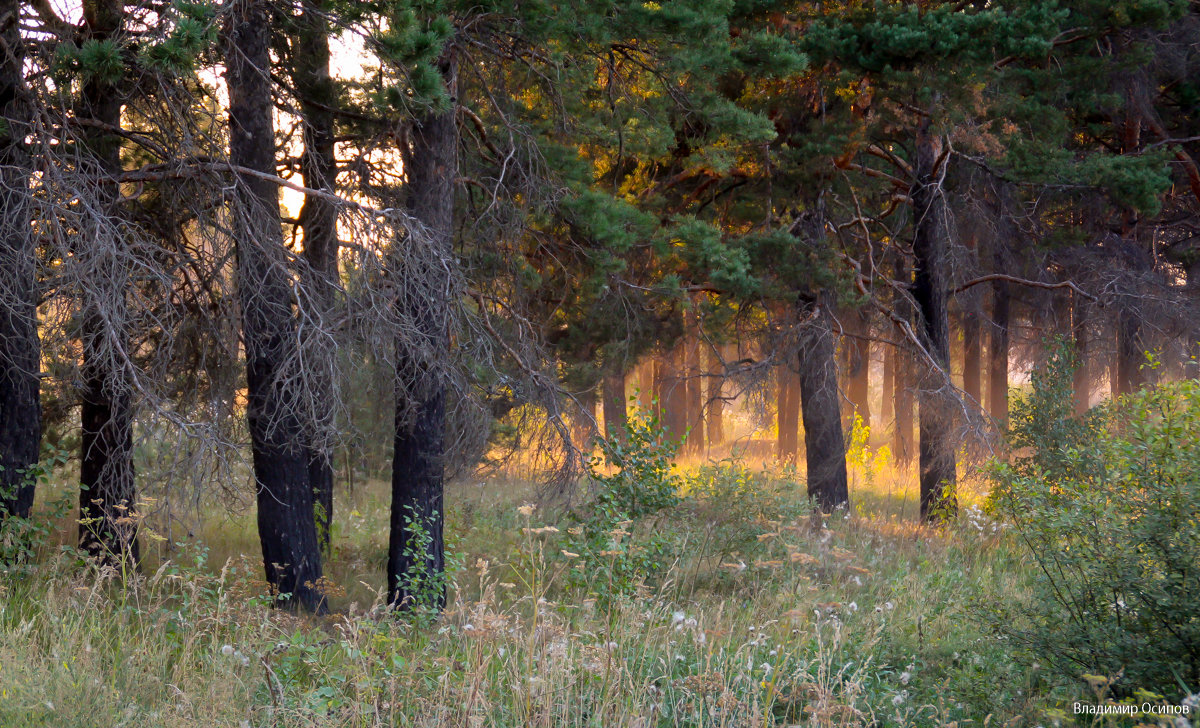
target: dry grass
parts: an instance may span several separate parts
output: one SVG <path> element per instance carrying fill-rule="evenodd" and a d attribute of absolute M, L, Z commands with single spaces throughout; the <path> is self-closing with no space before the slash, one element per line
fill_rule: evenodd
<path fill-rule="evenodd" d="M 943 532 L 918 527 L 896 474 L 881 469 L 868 480 L 858 473 L 856 513 L 814 527 L 786 473 L 723 472 L 723 486 L 688 498 L 664 524 L 679 546 L 667 572 L 626 596 L 613 598 L 603 564 L 590 565 L 586 587 L 567 589 L 562 514 L 518 509 L 533 492 L 522 483 L 456 483 L 450 493 L 449 529 L 459 564 L 448 612 L 405 621 L 387 613 L 379 597 L 386 537 L 386 490 L 381 482 L 363 484 L 339 499 L 336 553 L 327 570 L 336 615 L 315 622 L 266 608 L 250 514 L 212 519 L 183 546 L 153 545 L 145 575 L 127 581 L 79 567 L 75 557 L 48 545 L 35 565 L 3 575 L 0 605 L 0 726 L 580 726 L 879 726 L 1050 725 L 1051 710 L 1079 692 L 1071 676 L 1048 676 L 1018 660 L 982 626 L 975 609 L 1019 587 L 1026 566 L 1001 529 L 974 511 Z"/>

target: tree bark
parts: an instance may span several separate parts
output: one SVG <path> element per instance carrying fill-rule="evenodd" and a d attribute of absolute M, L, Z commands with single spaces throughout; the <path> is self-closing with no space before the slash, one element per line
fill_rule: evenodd
<path fill-rule="evenodd" d="M 610 364 L 602 380 L 602 398 L 603 416 L 606 434 L 609 439 L 624 439 L 628 422 L 627 405 L 625 392 L 626 380 L 624 372 L 619 364 Z"/>
<path fill-rule="evenodd" d="M 687 452 L 691 454 L 703 453 L 705 440 L 704 395 L 704 380 L 702 362 L 702 342 L 696 334 L 697 323 L 692 319 L 689 334 L 685 340 L 687 417 L 689 432 L 687 440 Z"/>
<path fill-rule="evenodd" d="M 843 358 L 846 382 L 847 408 L 845 425 L 847 429 L 853 426 L 855 413 L 861 418 L 863 427 L 871 428 L 871 412 L 869 394 L 869 369 L 870 361 L 869 322 L 861 310 L 847 312 L 843 318 L 846 328 L 846 334 L 843 339 Z"/>
<path fill-rule="evenodd" d="M 119 252 L 108 248 L 126 244 L 117 233 L 111 239 L 97 238 L 83 254 L 96 262 L 91 272 L 95 286 L 81 306 L 82 368 L 80 498 L 80 545 L 87 553 L 110 563 L 137 563 L 140 555 L 137 534 L 135 479 L 132 457 L 133 405 L 126 359 L 129 352 L 126 291 L 127 274 Z M 122 90 L 100 80 L 90 80 L 83 85 L 80 115 L 112 129 L 121 127 Z M 105 41 L 120 33 L 124 20 L 124 3 L 111 0 L 84 4 L 84 32 L 89 40 Z M 100 174 L 112 177 L 121 173 L 121 137 L 96 127 L 89 127 L 83 141 Z M 100 184 L 94 188 L 105 218 L 119 219 L 118 185 Z"/>
<path fill-rule="evenodd" d="M 973 405 L 981 402 L 982 391 L 981 384 L 981 343 L 979 318 L 972 312 L 963 312 L 962 319 L 962 330 L 964 342 L 963 349 L 963 388 Z"/>
<path fill-rule="evenodd" d="M 896 354 L 896 347 L 889 345 L 885 345 L 882 371 L 881 392 L 880 429 L 885 428 L 892 422 L 894 431 L 895 407 L 894 398 L 895 394 Z"/>
<path fill-rule="evenodd" d="M 1008 416 L 1008 393 L 1010 303 L 1011 295 L 1009 281 L 997 280 L 992 282 L 992 295 L 993 305 L 988 345 L 989 373 L 988 377 L 989 395 L 989 413 L 1001 428 L 1006 427 Z M 995 254 L 996 270 L 1003 270 L 1004 262 L 998 245 Z"/>
<path fill-rule="evenodd" d="M 796 374 L 790 366 L 785 365 L 777 368 L 777 429 L 778 433 L 776 459 L 783 464 L 796 464 L 798 456 L 800 401 L 799 382 Z"/>
<path fill-rule="evenodd" d="M 6 19 L 0 29 L 0 39 L 8 50 L 0 59 L 0 112 L 7 123 L 0 131 L 0 521 L 10 515 L 27 519 L 34 501 L 36 483 L 27 470 L 38 463 L 41 434 L 39 389 L 40 347 L 36 307 L 36 240 L 30 228 L 30 191 L 31 163 L 24 145 L 29 111 L 23 93 L 24 47 L 17 20 L 21 5 L 17 0 L 3 0 L 0 4 L 0 18 Z"/>
<path fill-rule="evenodd" d="M 1072 334 L 1074 353 L 1076 361 L 1076 368 L 1073 375 L 1073 385 L 1076 414 L 1082 414 L 1090 408 L 1090 392 L 1091 384 L 1087 345 L 1087 333 L 1086 304 L 1078 294 L 1072 293 Z"/>
<path fill-rule="evenodd" d="M 926 372 L 918 392 L 919 414 L 919 459 L 922 520 L 939 520 L 953 516 L 957 508 L 955 493 L 956 479 L 955 439 L 952 434 L 953 417 L 946 376 L 950 369 L 947 272 L 948 232 L 945 216 L 945 200 L 939 177 L 943 141 L 930 130 L 930 120 L 926 117 L 918 131 L 915 178 L 911 191 L 915 228 L 913 243 L 914 261 L 913 295 L 918 311 L 918 329 L 923 344 L 933 359 L 934 368 Z"/>
<path fill-rule="evenodd" d="M 812 320 L 802 341 L 798 360 L 800 405 L 805 435 L 808 494 L 822 512 L 829 512 L 849 504 L 844 437 L 841 421 L 834 332 L 830 312 L 833 297 L 827 292 L 816 294 L 804 294 L 800 298 L 801 317 Z"/>
<path fill-rule="evenodd" d="M 318 0 L 305 0 L 302 4 L 293 51 L 294 81 L 302 116 L 304 149 L 300 164 L 304 187 L 332 192 L 336 189 L 337 164 L 335 152 L 333 108 L 336 102 L 336 88 L 330 74 L 329 26 Z M 306 282 L 310 287 L 315 319 L 324 322 L 332 311 L 339 274 L 338 267 L 337 207 L 328 197 L 307 195 L 299 214 L 299 223 L 303 231 L 303 256 L 307 264 Z M 322 552 L 329 554 L 333 519 L 333 476 L 332 449 L 321 423 L 313 423 L 314 444 L 309 455 L 309 477 L 312 487 L 318 536 Z M 309 369 L 318 399 L 331 398 L 334 384 L 326 374 L 327 370 L 319 366 Z"/>
<path fill-rule="evenodd" d="M 718 447 L 724 444 L 725 439 L 724 424 L 724 410 L 725 402 L 723 396 L 723 391 L 725 380 L 721 359 L 714 350 L 708 353 L 706 402 L 708 411 L 707 430 L 707 440 L 709 448 Z"/>
<path fill-rule="evenodd" d="M 408 286 L 398 305 L 408 307 L 401 315 L 416 322 L 423 345 L 414 350 L 412 344 L 398 343 L 397 380 L 400 384 L 393 463 L 388 572 L 389 603 L 405 609 L 422 604 L 442 610 L 446 601 L 444 535 L 444 471 L 446 411 L 446 385 L 436 362 L 449 354 L 449 301 L 435 298 L 450 289 L 444 265 L 433 265 L 431 269 L 418 272 L 427 279 L 421 287 Z M 430 244 L 440 259 L 449 260 L 452 256 L 455 186 L 458 170 L 458 131 L 453 100 L 449 109 L 430 112 L 416 122 L 412 131 L 411 149 L 405 164 L 410 215 L 425 225 Z M 447 47 L 437 65 L 452 100 L 457 97 L 457 67 L 452 48 Z"/>
<path fill-rule="evenodd" d="M 687 435 L 688 413 L 688 403 L 686 383 L 680 375 L 683 361 L 682 346 L 677 342 L 660 361 L 663 392 L 663 398 L 661 403 L 663 414 L 663 424 L 667 431 L 668 438 L 675 443 L 683 443 Z"/>
<path fill-rule="evenodd" d="M 297 324 L 291 301 L 290 277 L 284 261 L 281 223 L 276 185 L 257 176 L 237 174 L 235 194 L 237 274 L 247 366 L 247 411 L 256 483 L 259 534 L 267 579 L 285 606 L 299 605 L 314 612 L 324 612 L 326 602 L 320 588 L 322 572 L 309 473 L 310 450 L 301 421 L 295 388 L 285 380 L 287 363 L 295 357 Z M 230 158 L 233 164 L 263 173 L 275 174 L 275 153 L 269 47 L 272 29 L 265 0 L 231 0 L 226 29 L 226 77 L 229 96 Z"/>

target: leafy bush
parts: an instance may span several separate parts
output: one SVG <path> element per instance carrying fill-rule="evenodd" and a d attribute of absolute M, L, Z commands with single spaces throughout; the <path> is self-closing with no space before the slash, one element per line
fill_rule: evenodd
<path fill-rule="evenodd" d="M 671 538 L 656 528 L 662 513 L 680 504 L 680 478 L 673 472 L 671 460 L 679 445 L 666 436 L 654 416 L 630 418 L 623 437 L 600 440 L 601 456 L 589 462 L 589 473 L 594 485 L 594 498 L 586 507 L 572 512 L 566 549 L 575 560 L 568 579 L 574 586 L 583 586 L 599 575 L 605 578 L 604 595 L 628 594 L 648 578 L 664 571 L 670 566 Z M 639 531 L 644 531 L 644 538 L 633 538 Z M 606 464 L 612 471 L 606 474 L 601 467 Z"/>
<path fill-rule="evenodd" d="M 990 506 L 1010 519 L 1036 568 L 1026 598 L 999 607 L 999 628 L 1036 654 L 1075 676 L 1085 673 L 1124 677 L 1117 689 L 1148 688 L 1170 695 L 1200 683 L 1200 505 L 1200 382 L 1189 380 L 1148 388 L 1075 416 L 1070 389 L 1074 364 L 1070 351 L 1059 350 L 1047 368 L 1034 374 L 1032 393 L 1015 399 L 1008 438 L 1014 454 L 1011 464 L 996 464 Z"/>

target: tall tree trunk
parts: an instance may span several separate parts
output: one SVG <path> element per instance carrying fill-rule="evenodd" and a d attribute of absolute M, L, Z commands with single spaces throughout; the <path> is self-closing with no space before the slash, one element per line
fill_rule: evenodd
<path fill-rule="evenodd" d="M 861 310 L 849 311 L 843 318 L 846 332 L 842 342 L 845 377 L 847 382 L 846 393 L 848 401 L 845 424 L 848 429 L 853 423 L 855 413 L 861 418 L 863 426 L 869 428 L 871 424 L 871 412 L 869 396 L 869 372 L 870 362 L 869 321 Z"/>
<path fill-rule="evenodd" d="M 925 373 L 918 391 L 919 405 L 920 510 L 922 519 L 942 519 L 954 515 L 957 505 L 955 494 L 956 478 L 955 438 L 952 433 L 952 405 L 947 394 L 946 375 L 950 370 L 947 274 L 948 234 L 944 193 L 941 187 L 939 163 L 947 163 L 942 158 L 943 140 L 930 131 L 931 121 L 926 117 L 918 130 L 915 178 L 911 191 L 915 228 L 913 244 L 914 262 L 913 296 L 916 303 L 921 340 L 934 361 L 934 368 Z"/>
<path fill-rule="evenodd" d="M 905 347 L 899 347 L 895 353 L 896 361 L 894 375 L 894 389 L 895 421 L 893 440 L 894 454 L 898 462 L 906 466 L 912 463 L 915 454 L 914 421 L 914 399 L 913 395 L 914 369 L 911 352 Z"/>
<path fill-rule="evenodd" d="M 1087 333 L 1086 304 L 1079 295 L 1072 292 L 1072 319 L 1071 323 L 1074 353 L 1076 360 L 1076 367 L 1073 377 L 1073 385 L 1076 414 L 1081 414 L 1087 411 L 1090 406 L 1090 390 L 1091 386 L 1087 345 Z"/>
<path fill-rule="evenodd" d="M 963 351 L 963 389 L 973 404 L 980 403 L 982 394 L 981 381 L 981 343 L 979 318 L 972 312 L 964 312 L 962 318 L 962 330 L 964 342 Z"/>
<path fill-rule="evenodd" d="M 444 470 L 446 410 L 446 384 L 434 361 L 425 361 L 409 352 L 411 345 L 398 345 L 397 381 L 406 384 L 412 402 L 398 401 L 392 480 L 392 500 L 388 570 L 389 602 L 399 607 L 422 603 L 441 609 L 445 605 L 444 556 Z M 413 126 L 410 157 L 405 161 L 409 213 L 427 228 L 430 243 L 442 259 L 450 259 L 452 252 L 458 137 L 455 108 L 427 114 Z M 449 301 L 436 299 L 449 285 L 441 266 L 435 265 L 421 273 L 426 279 L 420 293 L 405 295 L 399 305 L 408 307 L 407 316 L 417 322 L 424 346 L 419 348 L 435 361 L 449 354 Z M 446 47 L 438 66 L 451 99 L 457 98 L 457 67 L 452 48 Z"/>
<path fill-rule="evenodd" d="M 663 394 L 661 403 L 663 415 L 663 424 L 667 431 L 668 438 L 675 443 L 682 443 L 687 435 L 687 427 L 688 419 L 686 382 L 680 377 L 683 361 L 682 346 L 677 342 L 660 361 L 661 386 L 663 387 Z"/>
<path fill-rule="evenodd" d="M 831 316 L 832 297 L 828 292 L 802 295 L 799 300 L 802 317 L 811 321 L 801 343 L 798 360 L 800 401 L 805 437 L 808 495 L 824 513 L 849 504 L 844 437 L 841 421 L 834 334 Z"/>
<path fill-rule="evenodd" d="M 703 453 L 705 440 L 704 399 L 704 376 L 702 364 L 702 341 L 696 334 L 697 322 L 689 321 L 692 327 L 686 339 L 686 394 L 689 432 L 687 442 L 687 451 L 692 454 Z"/>
<path fill-rule="evenodd" d="M 319 588 L 322 572 L 309 473 L 309 453 L 295 390 L 287 381 L 285 369 L 295 356 L 297 325 L 292 307 L 290 277 L 286 267 L 276 185 L 250 174 L 238 174 L 235 195 L 237 274 L 247 366 L 247 412 L 256 482 L 259 534 L 267 580 L 280 595 L 291 594 L 285 605 L 299 605 L 316 612 L 325 611 L 325 599 Z M 266 0 L 231 0 L 226 29 L 226 75 L 229 98 L 230 157 L 233 164 L 267 174 L 275 174 L 275 153 L 269 47 L 272 30 Z"/>
<path fill-rule="evenodd" d="M 725 439 L 724 424 L 724 403 L 723 390 L 725 379 L 721 358 L 716 351 L 708 351 L 706 404 L 708 412 L 707 431 L 709 448 L 718 447 L 724 444 Z"/>
<path fill-rule="evenodd" d="M 1129 394 L 1143 385 L 1147 381 L 1142 366 L 1145 360 L 1145 345 L 1143 339 L 1143 329 L 1140 314 L 1127 304 L 1118 306 L 1116 318 L 1116 338 L 1115 375 L 1114 379 L 1116 386 L 1114 394 L 1118 396 Z"/>
<path fill-rule="evenodd" d="M 881 392 L 881 403 L 879 429 L 881 436 L 883 431 L 895 419 L 895 405 L 894 400 L 896 363 L 897 359 L 895 346 L 885 345 L 882 371 Z"/>
<path fill-rule="evenodd" d="M 34 480 L 26 471 L 38 462 L 41 432 L 39 391 L 40 347 L 35 299 L 36 283 L 36 242 L 30 227 L 30 182 L 31 165 L 24 143 L 29 113 L 23 93 L 23 70 L 24 50 L 18 20 L 21 3 L 16 0 L 1 0 L 0 5 L 0 39 L 8 52 L 0 56 L 0 113 L 7 122 L 0 130 L 0 521 L 9 515 L 28 518 L 34 501 Z"/>
<path fill-rule="evenodd" d="M 798 451 L 800 407 L 799 381 L 797 375 L 790 366 L 785 365 L 777 368 L 777 429 L 778 433 L 776 459 L 783 464 L 793 464 L 797 463 Z"/>
<path fill-rule="evenodd" d="M 336 189 L 337 164 L 335 153 L 333 108 L 336 103 L 336 88 L 330 74 L 329 28 L 321 4 L 316 0 L 306 0 L 302 3 L 293 53 L 294 83 L 299 100 L 303 127 L 304 150 L 301 160 L 301 172 L 305 187 L 332 192 Z M 306 284 L 310 286 L 316 320 L 324 322 L 332 311 L 338 277 L 337 207 L 331 199 L 308 194 L 300 211 L 299 223 L 303 230 L 304 258 L 307 264 Z M 327 441 L 328 428 L 313 422 L 314 444 L 309 456 L 309 478 L 312 486 L 317 530 L 322 552 L 330 553 L 333 516 L 333 473 L 332 450 Z M 318 364 L 307 373 L 314 378 L 313 385 L 319 399 L 332 398 L 334 383 L 325 374 L 328 370 Z"/>
<path fill-rule="evenodd" d="M 1010 285 L 1007 281 L 997 280 L 992 282 L 992 298 L 993 304 L 988 346 L 989 373 L 988 377 L 989 397 L 989 413 L 1001 428 L 1006 427 L 1008 416 L 1008 392 L 1010 305 Z M 998 245 L 995 255 L 996 270 L 1000 271 L 1004 270 L 1004 261 Z"/>
<path fill-rule="evenodd" d="M 603 417 L 606 434 L 609 439 L 621 439 L 625 437 L 628 420 L 625 390 L 626 380 L 622 363 L 618 361 L 607 363 L 602 382 L 602 395 Z"/>
<path fill-rule="evenodd" d="M 82 355 L 80 503 L 80 545 L 89 553 L 110 562 L 138 562 L 135 480 L 132 458 L 133 406 L 129 375 L 124 362 L 129 352 L 126 291 L 128 274 L 118 247 L 126 245 L 118 231 L 81 244 L 90 247 L 81 253 L 95 262 L 90 272 L 95 283 L 82 305 L 81 319 Z M 120 89 L 96 78 L 83 85 L 81 116 L 98 123 L 87 130 L 83 143 L 105 177 L 121 174 L 121 138 L 101 128 L 120 129 L 122 105 Z M 124 20 L 124 3 L 105 0 L 83 4 L 85 34 L 90 40 L 104 41 L 120 33 Z M 119 219 L 118 184 L 96 185 L 96 195 L 104 217 L 103 229 L 116 230 L 119 226 L 109 221 Z"/>

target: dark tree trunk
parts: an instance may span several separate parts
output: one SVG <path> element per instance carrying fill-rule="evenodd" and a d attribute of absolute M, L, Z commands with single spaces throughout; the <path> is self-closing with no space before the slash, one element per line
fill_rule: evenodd
<path fill-rule="evenodd" d="M 399 305 L 408 307 L 401 315 L 418 323 L 420 344 L 415 351 L 412 342 L 398 344 L 397 367 L 398 395 L 392 490 L 388 570 L 388 599 L 393 606 L 408 608 L 419 604 L 440 609 L 445 606 L 444 499 L 444 472 L 446 412 L 446 383 L 437 362 L 449 355 L 449 301 L 436 298 L 450 288 L 443 265 L 416 272 L 426 280 L 421 286 L 409 286 Z M 425 226 L 429 241 L 441 259 L 450 259 L 452 252 L 458 133 L 453 101 L 450 109 L 426 114 L 413 125 L 410 152 L 405 162 L 408 212 Z M 456 97 L 457 69 L 452 50 L 447 48 L 438 64 L 451 99 Z"/>
<path fill-rule="evenodd" d="M 790 366 L 785 365 L 777 368 L 777 429 L 778 433 L 776 459 L 783 464 L 796 464 L 798 455 L 800 404 L 799 380 L 797 376 Z"/>
<path fill-rule="evenodd" d="M 332 192 L 336 189 L 337 166 L 335 153 L 333 108 L 337 102 L 335 85 L 330 75 L 329 27 L 317 0 L 306 0 L 302 5 L 293 52 L 294 82 L 300 105 L 303 126 L 304 151 L 301 160 L 301 171 L 305 187 Z M 299 213 L 299 223 L 303 230 L 304 256 L 307 266 L 306 282 L 310 287 L 317 320 L 323 321 L 332 310 L 338 277 L 337 207 L 331 199 L 308 195 Z M 324 434 L 327 429 L 314 422 L 315 441 L 309 456 L 309 478 L 312 486 L 317 530 L 322 552 L 330 553 L 333 516 L 333 474 L 332 451 Z M 309 372 L 318 397 L 324 399 L 331 396 L 333 385 L 321 372 L 327 371 L 319 366 Z"/>
<path fill-rule="evenodd" d="M 1073 384 L 1076 415 L 1087 411 L 1090 406 L 1090 392 L 1091 384 L 1087 345 L 1087 318 L 1086 305 L 1079 295 L 1072 293 L 1072 334 L 1074 353 L 1076 360 L 1076 367 L 1073 377 Z"/>
<path fill-rule="evenodd" d="M 624 439 L 628 421 L 625 391 L 625 375 L 620 362 L 615 362 L 608 365 L 602 381 L 602 396 L 603 416 L 606 434 L 609 439 Z"/>
<path fill-rule="evenodd" d="M 41 431 L 39 390 L 40 348 L 35 300 L 36 278 L 36 241 L 30 229 L 29 186 L 31 166 L 24 144 L 28 114 L 27 101 L 23 96 L 23 43 L 16 19 L 22 4 L 16 0 L 3 0 L 0 4 L 0 17 L 7 19 L 0 31 L 0 39 L 8 50 L 0 59 L 0 113 L 8 123 L 0 129 L 0 521 L 9 515 L 27 518 L 34 502 L 35 482 L 27 470 L 38 462 Z"/>
<path fill-rule="evenodd" d="M 992 283 L 993 308 L 989 333 L 988 351 L 989 371 L 988 381 L 989 391 L 989 413 L 1001 428 L 1005 427 L 1008 419 L 1008 394 L 1010 303 L 1011 298 L 1010 285 L 1007 281 L 997 280 Z M 997 250 L 996 257 L 996 270 L 1004 270 L 1002 257 Z"/>
<path fill-rule="evenodd" d="M 952 433 L 953 417 L 945 375 L 950 371 L 947 272 L 948 237 L 944 195 L 939 178 L 943 144 L 941 138 L 930 132 L 930 120 L 925 118 L 918 133 L 915 178 L 911 192 L 915 229 L 913 244 L 914 262 L 913 296 L 918 310 L 918 330 L 923 344 L 933 359 L 933 367 L 924 373 L 919 390 L 919 463 L 922 519 L 941 519 L 953 516 L 957 508 L 955 495 L 956 477 L 955 439 Z"/>
<path fill-rule="evenodd" d="M 122 359 L 128 353 L 127 312 L 125 272 L 116 251 L 103 252 L 104 247 L 125 245 L 116 233 L 111 238 L 81 243 L 94 247 L 81 253 L 98 261 L 93 273 L 96 284 L 92 299 L 83 301 L 81 315 L 82 356 L 80 501 L 80 545 L 89 553 L 111 563 L 137 563 L 139 558 L 134 469 L 132 459 L 133 405 L 128 371 Z M 120 128 L 122 105 L 120 90 L 100 80 L 91 80 L 83 85 L 81 116 L 110 128 Z M 89 39 L 103 41 L 120 32 L 124 17 L 124 3 L 107 1 L 83 4 L 85 33 Z M 121 172 L 121 137 L 91 126 L 83 141 L 103 176 L 115 176 Z M 106 217 L 119 219 L 117 184 L 97 185 L 97 197 Z"/>
<path fill-rule="evenodd" d="M 291 288 L 285 260 L 276 186 L 272 182 L 247 174 L 238 174 L 235 200 L 238 288 L 247 365 L 247 411 L 256 483 L 259 534 L 267 580 L 280 595 L 292 595 L 282 603 L 320 612 L 326 608 L 320 585 L 322 572 L 309 473 L 310 453 L 294 387 L 285 381 L 285 368 L 295 354 L 297 324 L 291 301 Z M 229 96 L 230 156 L 232 163 L 262 173 L 275 174 L 275 154 L 271 84 L 265 70 L 270 68 L 269 43 L 272 34 L 266 0 L 232 0 L 226 28 L 226 77 Z"/>
<path fill-rule="evenodd" d="M 808 495 L 824 513 L 849 504 L 844 438 L 840 413 L 835 340 L 830 312 L 832 296 L 823 292 L 817 295 L 802 295 L 799 301 L 802 317 L 811 320 L 803 338 L 798 359 L 800 404 L 805 436 Z"/>
<path fill-rule="evenodd" d="M 981 384 L 981 343 L 979 318 L 972 312 L 964 312 L 962 316 L 962 330 L 964 342 L 963 349 L 963 388 L 973 405 L 981 402 L 982 391 Z"/>
<path fill-rule="evenodd" d="M 1116 388 L 1115 394 L 1119 396 L 1129 394 L 1145 384 L 1146 380 L 1142 366 L 1145 360 L 1142 322 L 1139 313 L 1128 306 L 1120 306 L 1117 311 L 1115 376 Z"/>

